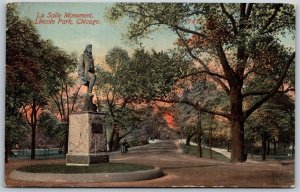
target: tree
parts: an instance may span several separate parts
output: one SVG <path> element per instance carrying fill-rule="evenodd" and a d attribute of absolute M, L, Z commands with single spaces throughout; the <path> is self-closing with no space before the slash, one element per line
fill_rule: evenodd
<path fill-rule="evenodd" d="M 31 128 L 32 145 L 31 146 L 31 158 L 35 159 L 35 146 L 37 121 L 40 110 L 48 104 L 48 98 L 56 94 L 60 87 L 62 86 L 64 91 L 68 96 L 67 85 L 71 84 L 68 80 L 68 74 L 72 72 L 76 63 L 74 57 L 68 55 L 57 47 L 56 48 L 50 40 L 45 41 L 41 39 L 33 22 L 25 18 L 20 18 L 17 9 L 17 4 L 12 3 L 7 5 L 7 19 L 6 38 L 7 42 L 6 51 L 7 87 L 6 85 L 6 116 L 8 120 L 10 117 L 21 118 L 19 114 L 23 114 L 27 123 Z M 12 132 L 7 129 L 8 134 Z M 6 146 L 10 146 L 8 143 Z"/>
<path fill-rule="evenodd" d="M 23 139 L 26 134 L 27 130 L 26 123 L 22 121 L 24 119 L 12 116 L 8 116 L 5 120 L 5 163 L 8 163 L 8 156 L 10 155 L 11 149 L 12 149 L 14 145 L 19 144 Z"/>
<path fill-rule="evenodd" d="M 64 143 L 64 153 L 66 154 L 68 150 L 68 130 L 64 131 L 65 127 L 68 127 L 69 121 L 69 115 L 73 112 L 77 110 L 78 104 L 76 106 L 76 102 L 80 97 L 79 93 L 81 85 L 76 84 L 76 78 L 74 74 L 77 65 L 77 61 L 75 53 L 69 55 L 57 47 L 49 40 L 43 42 L 43 48 L 41 52 L 41 59 L 43 63 L 42 67 L 43 75 L 43 82 L 44 94 L 47 99 L 49 104 L 48 107 L 54 113 L 58 114 L 60 125 L 65 125 L 62 128 L 65 136 Z"/>
<path fill-rule="evenodd" d="M 222 116 L 226 118 L 230 121 L 231 131 L 231 158 L 233 163 L 245 161 L 244 152 L 244 123 L 251 114 L 278 92 L 287 92 L 293 89 L 293 85 L 286 77 L 295 64 L 294 60 L 295 56 L 294 48 L 290 49 L 282 45 L 280 38 L 284 38 L 290 32 L 293 39 L 295 32 L 295 9 L 293 5 L 285 4 L 247 4 L 243 3 L 239 4 L 204 4 L 182 3 L 167 3 L 163 4 L 147 3 L 134 4 L 132 3 L 118 3 L 107 12 L 107 16 L 108 20 L 115 22 L 125 17 L 129 18 L 130 22 L 128 26 L 127 37 L 129 41 L 134 42 L 146 37 L 154 31 L 167 28 L 176 34 L 179 39 L 178 46 L 183 47 L 193 61 L 198 64 L 197 70 L 188 75 L 195 75 L 206 74 L 208 78 L 215 82 L 217 86 L 222 88 L 227 95 L 230 103 L 230 109 L 226 111 L 212 111 L 201 107 L 201 103 L 195 103 L 184 101 L 198 108 L 212 114 Z M 244 89 L 249 87 L 254 78 L 262 78 L 268 76 L 272 76 L 272 81 L 267 83 L 264 81 L 258 83 L 265 86 L 257 86 L 250 90 Z M 246 107 L 244 102 L 250 98 L 256 98 L 250 106 Z M 283 89 L 283 84 L 289 84 L 288 89 Z M 195 20 L 195 24 L 187 22 L 191 19 Z M 162 98 L 164 94 L 153 96 Z"/>
<path fill-rule="evenodd" d="M 158 106 L 154 103 L 151 103 L 146 107 L 139 110 L 141 114 L 141 121 L 138 126 L 141 128 L 136 131 L 140 132 L 141 137 L 143 138 L 142 143 L 143 141 L 145 142 L 149 140 L 147 139 L 164 139 L 169 136 L 168 130 L 167 132 L 168 126 L 166 120 L 164 119 L 164 115 L 168 109 L 169 108 L 163 108 Z M 139 138 L 136 139 L 139 140 Z"/>
<path fill-rule="evenodd" d="M 32 108 L 31 116 L 29 125 L 32 127 L 32 149 L 35 145 L 36 111 L 36 106 L 39 104 L 45 104 L 41 95 L 42 86 L 41 81 L 42 76 L 40 71 L 41 67 L 38 56 L 38 51 L 41 47 L 40 39 L 36 29 L 29 19 L 21 19 L 18 14 L 16 4 L 7 4 L 7 17 L 6 40 L 7 40 L 6 53 L 7 84 L 6 87 L 6 115 L 7 119 L 21 119 L 20 114 L 23 114 L 22 109 L 24 109 L 31 104 Z M 11 126 L 8 126 L 6 130 L 9 134 L 12 134 L 11 130 Z M 34 150 L 32 152 L 31 158 L 34 158 Z M 5 145 L 9 147 L 9 144 Z"/>
<path fill-rule="evenodd" d="M 107 65 L 107 71 L 100 68 L 96 71 L 97 75 L 100 79 L 95 83 L 95 89 L 98 102 L 102 96 L 105 98 L 105 106 L 98 106 L 98 108 L 107 106 L 109 116 L 108 120 L 112 130 L 110 135 L 109 144 L 109 150 L 115 150 L 119 149 L 119 143 L 122 138 L 131 133 L 136 126 L 135 123 L 139 119 L 137 115 L 133 109 L 127 106 L 136 99 L 132 96 L 125 93 L 124 89 L 134 89 L 123 79 L 128 76 L 130 72 L 125 69 L 128 64 L 130 60 L 127 52 L 119 47 L 115 47 L 107 53 L 105 60 Z M 122 135 L 120 135 L 122 130 L 123 131 L 126 130 Z"/>
<path fill-rule="evenodd" d="M 38 126 L 42 131 L 42 132 L 48 139 L 48 144 L 57 145 L 61 148 L 65 145 L 65 142 L 66 136 L 68 132 L 68 123 L 66 122 L 61 122 L 51 111 L 45 110 L 41 113 L 39 120 L 38 121 Z"/>
<path fill-rule="evenodd" d="M 262 160 L 266 160 L 266 155 L 268 155 L 268 143 L 273 140 L 274 150 L 274 156 L 276 153 L 276 145 L 279 141 L 284 145 L 290 145 L 294 146 L 295 125 L 294 114 L 294 101 L 288 95 L 284 94 L 278 94 L 273 97 L 252 114 L 246 122 L 245 126 L 247 132 L 248 140 L 252 140 L 260 138 L 262 142 Z"/>
<path fill-rule="evenodd" d="M 213 132 L 216 128 L 217 122 L 212 114 L 207 113 L 203 112 L 196 107 L 185 103 L 176 103 L 177 109 L 176 122 L 180 125 L 183 130 L 188 133 L 186 140 L 188 144 L 192 136 L 197 136 L 198 149 L 200 157 L 202 157 L 202 147 L 201 145 L 203 140 L 206 139 L 209 146 L 210 152 L 212 155 L 212 146 Z M 180 100 L 188 100 L 196 103 L 201 101 L 201 105 L 207 109 L 212 110 L 223 107 L 226 108 L 228 104 L 227 103 L 225 97 L 215 86 L 212 82 L 207 81 L 205 77 L 196 79 L 195 78 L 191 81 L 189 86 L 186 85 L 183 93 Z M 219 130 L 226 130 L 226 126 L 221 125 Z M 198 95 L 200 91 L 203 94 Z"/>

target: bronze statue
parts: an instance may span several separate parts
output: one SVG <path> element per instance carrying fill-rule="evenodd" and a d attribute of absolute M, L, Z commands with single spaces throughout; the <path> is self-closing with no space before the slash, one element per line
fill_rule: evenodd
<path fill-rule="evenodd" d="M 78 74 L 80 81 L 81 84 L 87 86 L 88 88 L 88 93 L 91 97 L 93 95 L 92 93 L 96 78 L 95 72 L 94 61 L 92 54 L 92 45 L 90 44 L 88 44 L 85 49 L 83 54 L 80 56 L 78 64 Z"/>
<path fill-rule="evenodd" d="M 81 110 L 84 111 L 92 111 L 96 112 L 97 111 L 97 107 L 96 106 L 93 102 L 93 93 L 92 93 L 96 78 L 95 71 L 94 60 L 92 54 L 92 45 L 88 44 L 85 49 L 83 54 L 80 56 L 78 64 L 78 73 L 79 79 L 81 84 L 86 86 L 88 87 L 88 91 L 85 97 L 84 104 Z"/>

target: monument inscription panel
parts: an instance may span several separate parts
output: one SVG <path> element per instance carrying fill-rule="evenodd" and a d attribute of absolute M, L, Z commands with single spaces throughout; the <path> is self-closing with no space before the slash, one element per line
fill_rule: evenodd
<path fill-rule="evenodd" d="M 103 134 L 103 124 L 98 122 L 92 122 L 91 127 L 92 125 L 92 134 Z"/>

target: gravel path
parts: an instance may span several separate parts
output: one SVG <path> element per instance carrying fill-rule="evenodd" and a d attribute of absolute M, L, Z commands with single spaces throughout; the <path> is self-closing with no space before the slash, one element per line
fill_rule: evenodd
<path fill-rule="evenodd" d="M 263 187 L 290 187 L 294 185 L 294 164 L 282 164 L 276 161 L 257 162 L 252 161 L 243 163 L 233 164 L 220 161 L 197 157 L 183 154 L 179 147 L 179 141 L 175 140 L 168 140 L 129 149 L 129 153 L 122 156 L 119 152 L 115 152 L 110 155 L 111 162 L 117 162 L 132 163 L 150 165 L 161 168 L 164 172 L 165 176 L 156 179 L 130 182 L 99 182 L 91 183 L 79 182 L 75 183 L 69 182 L 29 182 L 10 179 L 8 176 L 10 172 L 18 167 L 26 165 L 42 163 L 64 163 L 64 160 L 56 160 L 14 161 L 6 165 L 6 186 L 27 187 L 33 186 L 37 187 L 125 187 L 254 187 L 258 188 Z"/>

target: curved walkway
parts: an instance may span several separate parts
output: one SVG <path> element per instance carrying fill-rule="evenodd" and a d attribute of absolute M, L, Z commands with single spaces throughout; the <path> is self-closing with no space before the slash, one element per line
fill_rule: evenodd
<path fill-rule="evenodd" d="M 31 182 L 25 181 L 15 180 L 8 177 L 9 173 L 16 168 L 21 166 L 40 163 L 64 163 L 64 160 L 30 161 L 15 161 L 6 165 L 6 185 L 11 186 L 20 186 L 59 187 L 221 187 L 290 187 L 294 185 L 294 164 L 283 165 L 278 162 L 258 162 L 254 163 L 250 162 L 235 164 L 228 163 L 220 161 L 197 157 L 183 154 L 179 147 L 179 141 L 169 140 L 129 149 L 129 153 L 125 155 L 118 153 L 114 153 L 110 155 L 111 162 L 119 162 L 141 164 L 149 165 L 161 168 L 166 176 L 154 179 L 141 181 L 123 182 L 93 182 L 89 183 L 85 182 L 39 182 L 35 181 Z"/>

